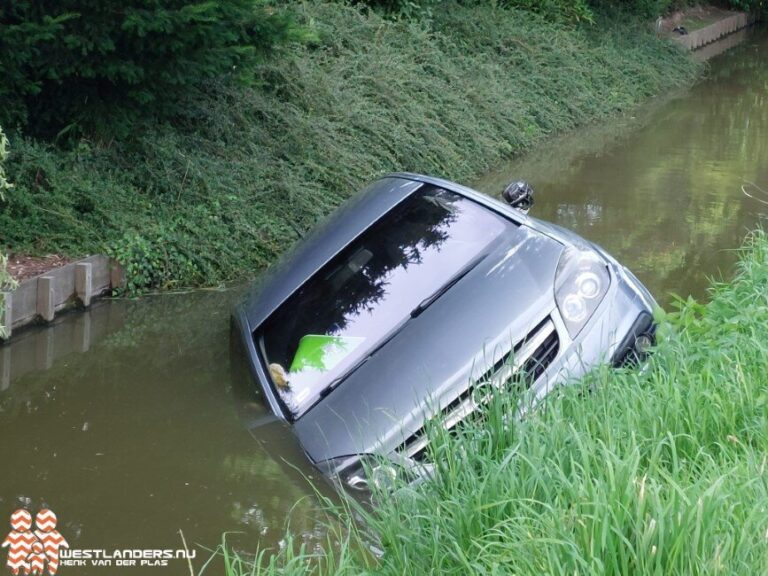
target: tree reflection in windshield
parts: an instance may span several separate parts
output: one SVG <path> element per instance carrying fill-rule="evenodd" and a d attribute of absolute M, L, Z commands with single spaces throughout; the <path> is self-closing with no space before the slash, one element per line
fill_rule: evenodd
<path fill-rule="evenodd" d="M 426 186 L 405 200 L 367 230 L 310 279 L 269 318 L 262 334 L 267 359 L 273 368 L 287 374 L 287 385 L 280 391 L 296 416 L 309 407 L 320 390 L 350 367 L 408 315 L 410 311 L 485 248 L 509 223 L 496 214 L 457 194 L 431 186 Z"/>

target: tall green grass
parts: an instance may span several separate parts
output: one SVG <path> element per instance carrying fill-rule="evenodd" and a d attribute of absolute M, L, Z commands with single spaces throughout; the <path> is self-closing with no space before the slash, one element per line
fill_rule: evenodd
<path fill-rule="evenodd" d="M 173 125 L 138 126 L 131 139 L 119 142 L 83 142 L 67 151 L 13 134 L 8 172 L 16 185 L 0 212 L 0 243 L 20 252 L 76 254 L 108 250 L 129 266 L 129 277 L 139 285 L 206 284 L 254 275 L 320 219 L 371 178 L 394 169 L 424 172 L 465 181 L 548 136 L 625 111 L 652 95 L 691 82 L 698 70 L 686 54 L 655 37 L 643 22 L 602 20 L 592 27 L 551 23 L 532 13 L 494 7 L 490 3 L 473 6 L 446 5 L 425 21 L 398 21 L 385 18 L 360 6 L 310 0 L 292 5 L 302 23 L 319 38 L 313 45 L 294 45 L 252 71 L 255 88 L 235 86 L 222 79 L 189 96 L 181 116 Z"/>
<path fill-rule="evenodd" d="M 681 302 L 677 311 L 661 318 L 661 342 L 643 370 L 599 370 L 584 381 L 549 397 L 544 406 L 521 422 L 505 424 L 503 415 L 513 410 L 517 400 L 501 394 L 494 399 L 483 421 L 471 424 L 456 435 L 437 433 L 431 444 L 431 457 L 439 466 L 435 480 L 416 489 L 402 488 L 397 496 L 386 497 L 365 519 L 385 553 L 377 562 L 354 553 L 366 547 L 363 539 L 328 545 L 328 557 L 289 547 L 271 557 L 262 551 L 259 567 L 240 557 L 225 564 L 227 575 L 248 574 L 550 574 L 615 575 L 768 574 L 768 289 L 768 236 L 760 231 L 750 238 L 742 256 L 739 274 L 732 283 L 714 285 L 709 303 Z"/>

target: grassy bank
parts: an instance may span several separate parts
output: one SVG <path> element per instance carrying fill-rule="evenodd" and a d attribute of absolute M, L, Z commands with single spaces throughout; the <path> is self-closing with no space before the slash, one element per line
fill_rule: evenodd
<path fill-rule="evenodd" d="M 545 21 L 533 14 L 483 5 L 436 11 L 427 21 L 393 21 L 357 7 L 312 1 L 295 5 L 299 18 L 318 39 L 312 45 L 293 45 L 253 70 L 254 85 L 247 89 L 221 80 L 188 97 L 182 116 L 172 125 L 138 127 L 128 141 L 82 142 L 65 151 L 13 134 L 7 172 L 15 184 L 0 212 L 0 244 L 16 252 L 78 254 L 108 250 L 126 264 L 133 283 L 151 285 L 206 284 L 255 274 L 364 182 L 388 170 L 412 170 L 466 180 L 550 135 L 624 111 L 656 93 L 691 81 L 697 69 L 687 56 L 656 38 L 642 22 L 599 19 L 595 25 L 570 26 Z"/>
<path fill-rule="evenodd" d="M 290 546 L 273 557 L 271 567 L 258 571 L 236 557 L 227 560 L 227 574 L 309 574 L 311 566 L 326 574 L 666 574 L 764 574 L 768 568 L 768 294 L 768 238 L 762 231 L 751 238 L 742 256 L 739 275 L 732 283 L 714 286 L 710 303 L 703 305 L 690 301 L 662 321 L 663 339 L 643 372 L 606 370 L 548 400 L 545 409 L 511 427 L 500 425 L 500 415 L 512 408 L 509 399 L 495 398 L 484 423 L 472 424 L 456 437 L 440 435 L 431 443 L 431 456 L 441 467 L 434 483 L 389 499 L 366 519 L 385 551 L 379 563 L 354 555 L 357 543 L 332 546 L 333 556 L 294 552 Z"/>

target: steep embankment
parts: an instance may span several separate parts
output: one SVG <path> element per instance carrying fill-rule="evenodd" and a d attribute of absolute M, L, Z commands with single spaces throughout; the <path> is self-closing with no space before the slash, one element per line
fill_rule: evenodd
<path fill-rule="evenodd" d="M 0 213 L 0 242 L 16 252 L 77 254 L 107 250 L 126 264 L 134 284 L 210 284 L 225 279 L 252 276 L 364 182 L 388 170 L 412 170 L 465 181 L 506 156 L 520 152 L 546 136 L 620 112 L 657 93 L 691 81 L 697 68 L 683 53 L 654 37 L 643 24 L 607 22 L 574 27 L 546 22 L 533 14 L 486 6 L 452 8 L 421 22 L 391 21 L 361 8 L 312 1 L 295 7 L 319 36 L 316 45 L 290 47 L 254 71 L 254 86 L 248 89 L 221 81 L 188 101 L 184 116 L 173 125 L 138 128 L 131 141 L 100 144 L 82 141 L 74 149 L 63 151 L 13 135 L 8 171 L 15 185 Z"/>

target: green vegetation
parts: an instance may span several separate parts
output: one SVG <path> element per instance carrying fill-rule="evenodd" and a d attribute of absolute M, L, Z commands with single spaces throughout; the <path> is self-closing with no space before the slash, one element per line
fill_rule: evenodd
<path fill-rule="evenodd" d="M 732 283 L 714 285 L 709 304 L 681 301 L 677 312 L 660 316 L 662 340 L 644 370 L 602 370 L 555 395 L 521 422 L 503 422 L 518 401 L 500 393 L 492 402 L 482 421 L 471 423 L 454 435 L 435 431 L 429 457 L 440 466 L 434 481 L 415 489 L 403 487 L 372 512 L 360 511 L 384 552 L 378 562 L 362 554 L 366 540 L 349 520 L 348 539 L 331 538 L 343 544 L 330 546 L 328 556 L 288 546 L 273 556 L 260 552 L 261 568 L 232 553 L 225 560 L 227 574 L 510 574 L 666 574 L 764 574 L 768 564 L 768 361 L 768 236 L 760 231 L 751 237 L 742 255 L 739 274 Z"/>
<path fill-rule="evenodd" d="M 7 337 L 7 328 L 5 325 L 5 297 L 2 292 L 15 286 L 14 280 L 7 271 L 7 257 L 4 253 L 0 253 L 0 339 Z M 4 169 L 4 163 L 7 157 L 7 138 L 0 127 L 0 202 L 4 201 L 4 193 L 11 189 L 12 185 L 7 180 Z"/>
<path fill-rule="evenodd" d="M 620 12 L 631 18 L 656 18 L 700 3 L 689 0 L 510 0 L 498 0 L 494 3 L 499 6 L 529 11 L 541 15 L 549 20 L 564 22 L 594 22 L 594 12 Z M 367 4 L 388 14 L 398 17 L 412 18 L 431 14 L 445 5 L 445 0 L 365 0 Z M 735 10 L 761 12 L 767 0 L 721 0 L 716 3 Z M 472 6 L 483 4 L 483 0 L 462 0 L 462 4 Z"/>
<path fill-rule="evenodd" d="M 730 8 L 758 14 L 763 14 L 768 3 L 766 0 L 728 0 L 727 4 L 728 4 Z"/>
<path fill-rule="evenodd" d="M 0 340 L 8 337 L 8 327 L 6 323 L 5 297 L 4 292 L 15 288 L 17 284 L 14 279 L 9 273 L 7 269 L 7 256 L 4 254 L 0 254 Z"/>
<path fill-rule="evenodd" d="M 0 122 L 7 127 L 23 125 L 29 134 L 50 135 L 58 132 L 97 133 L 107 138 L 127 135 L 139 117 L 166 117 L 175 113 L 181 95 L 197 87 L 202 80 L 226 74 L 250 81 L 250 68 L 257 58 L 292 33 L 291 22 L 285 14 L 267 10 L 260 0 L 230 0 L 226 2 L 167 0 L 148 2 L 141 0 L 21 0 L 5 4 L 0 11 L 0 73 L 2 77 Z"/>
<path fill-rule="evenodd" d="M 83 138 L 66 150 L 15 134 L 8 170 L 16 185 L 0 213 L 0 242 L 17 252 L 77 254 L 108 251 L 128 265 L 135 287 L 209 284 L 256 274 L 363 183 L 388 170 L 413 170 L 464 181 L 553 134 L 620 113 L 671 87 L 691 82 L 698 70 L 686 55 L 634 22 L 603 21 L 594 26 L 574 26 L 546 21 L 536 14 L 492 6 L 445 6 L 428 21 L 392 20 L 360 7 L 313 1 L 293 6 L 297 25 L 312 29 L 316 42 L 289 45 L 272 58 L 251 68 L 255 81 L 249 88 L 224 79 L 212 80 L 180 102 L 174 124 L 137 124 L 130 138 L 107 143 Z"/>
<path fill-rule="evenodd" d="M 644 18 L 656 18 L 671 12 L 682 8 L 687 4 L 692 4 L 687 0 L 628 0 L 618 3 L 611 0 L 590 0 L 590 4 L 595 8 L 605 10 L 617 10 L 626 11 L 640 16 Z"/>
<path fill-rule="evenodd" d="M 529 11 L 541 15 L 549 20 L 577 22 L 582 21 L 593 22 L 593 15 L 588 0 L 503 0 L 492 3 L 498 6 Z M 368 5 L 387 14 L 403 18 L 409 18 L 431 16 L 433 11 L 444 8 L 451 1 L 441 0 L 365 0 Z M 462 4 L 469 6 L 476 6 L 485 4 L 487 0 L 463 0 Z"/>
<path fill-rule="evenodd" d="M 5 200 L 5 193 L 12 188 L 12 186 L 6 177 L 4 165 L 8 155 L 8 141 L 1 127 L 0 130 L 0 201 Z"/>

